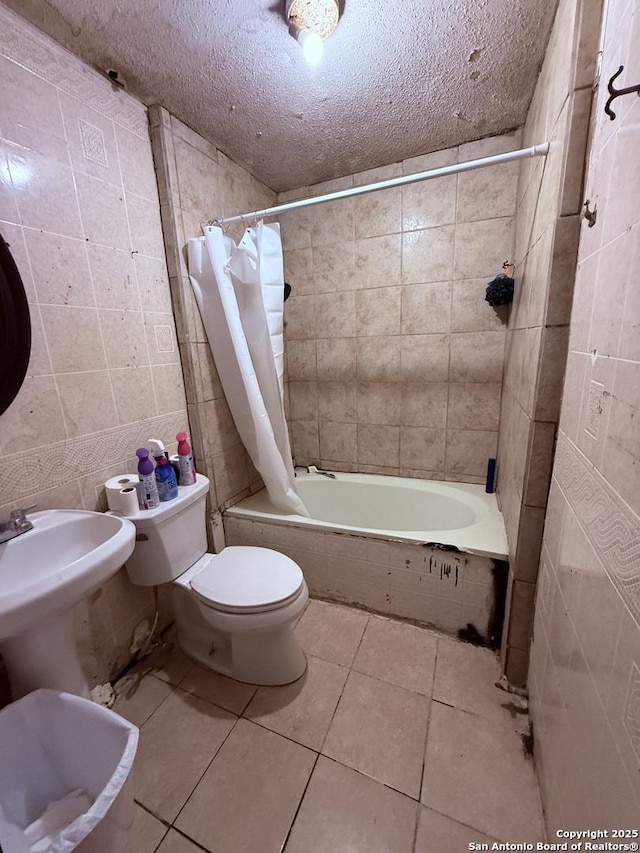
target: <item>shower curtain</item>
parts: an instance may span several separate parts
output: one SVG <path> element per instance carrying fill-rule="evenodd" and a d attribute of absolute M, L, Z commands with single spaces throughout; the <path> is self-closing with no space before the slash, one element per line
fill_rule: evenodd
<path fill-rule="evenodd" d="M 290 446 L 283 405 L 284 348 L 283 343 L 283 305 L 284 283 L 279 225 L 260 223 L 256 227 L 247 229 L 238 246 L 216 226 L 206 226 L 203 237 L 189 240 L 188 259 L 190 278 L 225 395 L 240 436 L 256 468 L 262 477 L 272 503 L 282 511 L 309 516 L 296 491 Z"/>

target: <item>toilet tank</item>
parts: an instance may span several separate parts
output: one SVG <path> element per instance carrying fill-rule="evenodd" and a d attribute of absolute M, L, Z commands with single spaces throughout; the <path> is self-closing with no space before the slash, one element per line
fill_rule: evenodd
<path fill-rule="evenodd" d="M 205 511 L 209 482 L 208 477 L 198 474 L 196 484 L 179 488 L 179 494 L 177 498 L 160 504 L 156 509 L 142 510 L 128 518 L 136 525 L 136 539 L 134 551 L 125 564 L 131 582 L 137 585 L 150 586 L 170 582 L 178 577 L 207 552 Z"/>

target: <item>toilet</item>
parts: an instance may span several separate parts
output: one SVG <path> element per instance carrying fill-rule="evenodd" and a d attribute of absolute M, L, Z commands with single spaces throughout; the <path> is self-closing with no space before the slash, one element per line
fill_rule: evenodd
<path fill-rule="evenodd" d="M 248 546 L 228 546 L 218 554 L 207 553 L 205 510 L 209 479 L 198 473 L 196 485 L 180 487 L 178 498 L 162 503 L 155 509 L 141 511 L 130 517 L 137 529 L 135 550 L 125 566 L 133 584 L 147 586 L 170 583 L 179 645 L 186 654 L 214 670 L 239 681 L 262 685 L 288 684 L 299 678 L 306 670 L 306 659 L 293 631 L 296 620 L 301 615 L 308 600 L 308 590 L 300 567 L 287 556 L 267 548 Z"/>

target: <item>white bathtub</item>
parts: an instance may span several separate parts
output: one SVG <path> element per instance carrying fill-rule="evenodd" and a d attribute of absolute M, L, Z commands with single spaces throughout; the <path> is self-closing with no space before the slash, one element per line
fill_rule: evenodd
<path fill-rule="evenodd" d="M 494 494 L 487 494 L 481 485 L 453 483 L 375 475 L 336 473 L 335 479 L 298 470 L 295 484 L 312 518 L 283 513 L 271 505 L 265 489 L 226 510 L 226 516 L 272 522 L 317 530 L 332 531 L 422 545 L 435 544 L 476 555 L 504 560 L 508 558 L 507 542 L 503 519 Z"/>

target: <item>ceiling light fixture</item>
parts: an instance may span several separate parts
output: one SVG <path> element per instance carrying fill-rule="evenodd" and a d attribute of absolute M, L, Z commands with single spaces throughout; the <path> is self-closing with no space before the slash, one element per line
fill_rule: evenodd
<path fill-rule="evenodd" d="M 286 0 L 286 16 L 289 26 L 290 34 L 297 39 L 302 48 L 305 58 L 309 64 L 316 65 L 320 62 L 323 52 L 323 40 L 327 38 L 337 26 L 339 15 L 339 9 L 337 0 Z"/>

